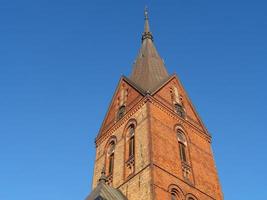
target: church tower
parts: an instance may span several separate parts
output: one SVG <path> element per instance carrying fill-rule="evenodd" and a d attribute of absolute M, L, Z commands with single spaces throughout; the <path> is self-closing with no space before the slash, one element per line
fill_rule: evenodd
<path fill-rule="evenodd" d="M 162 59 L 155 48 L 153 36 L 150 30 L 147 10 L 145 10 L 145 23 L 141 47 L 134 64 L 132 74 L 128 77 L 122 76 L 119 82 L 105 117 L 95 141 L 96 145 L 96 155 L 93 182 L 93 190 L 85 200 L 118 200 L 122 199 L 127 200 L 222 200 L 223 197 L 211 148 L 211 137 L 194 107 L 177 75 L 168 73 Z"/>

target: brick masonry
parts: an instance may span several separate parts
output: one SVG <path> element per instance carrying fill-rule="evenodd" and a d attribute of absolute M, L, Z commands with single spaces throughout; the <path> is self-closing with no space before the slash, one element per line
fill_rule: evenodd
<path fill-rule="evenodd" d="M 211 148 L 211 138 L 194 108 L 183 87 L 176 76 L 172 76 L 163 86 L 153 93 L 144 95 L 124 79 L 120 81 L 105 118 L 96 141 L 96 156 L 93 183 L 93 189 L 97 184 L 103 166 L 107 166 L 107 146 L 111 138 L 116 138 L 116 144 L 114 158 L 114 166 L 112 186 L 118 188 L 126 195 L 129 200 L 156 200 L 171 199 L 170 189 L 175 188 L 180 199 L 190 199 L 189 196 L 196 200 L 222 200 L 223 197 Z M 128 126 L 131 121 L 135 121 L 136 125 L 135 134 L 134 174 L 128 175 L 126 166 L 127 156 L 126 150 L 127 148 L 126 131 Z M 174 86 L 177 87 L 184 108 L 186 112 L 186 119 L 180 117 L 175 113 L 170 92 L 170 88 Z M 176 132 L 178 128 L 182 129 L 185 135 L 187 141 L 186 152 L 188 159 L 187 163 L 180 162 L 179 147 Z M 124 102 L 126 106 L 126 114 L 120 119 L 115 118 L 118 111 L 118 102 L 120 101 L 122 89 L 127 91 L 127 97 Z M 185 177 L 183 169 L 184 166 L 188 167 L 189 171 L 188 175 Z"/>

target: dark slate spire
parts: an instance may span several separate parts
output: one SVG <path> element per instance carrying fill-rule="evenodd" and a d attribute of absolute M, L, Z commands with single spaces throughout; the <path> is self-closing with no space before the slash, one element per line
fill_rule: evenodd
<path fill-rule="evenodd" d="M 162 84 L 169 76 L 166 69 L 163 61 L 159 55 L 154 45 L 153 40 L 153 36 L 151 32 L 150 32 L 148 12 L 146 8 L 145 10 L 145 20 L 144 31 L 142 35 L 142 45 L 139 51 L 139 53 L 134 64 L 132 73 L 130 77 L 130 78 L 135 84 L 141 88 L 146 91 L 152 92 L 154 90 Z"/>

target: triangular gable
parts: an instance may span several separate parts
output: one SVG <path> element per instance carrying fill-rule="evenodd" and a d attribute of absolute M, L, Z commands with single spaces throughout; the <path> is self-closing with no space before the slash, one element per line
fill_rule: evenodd
<path fill-rule="evenodd" d="M 107 112 L 104 119 L 97 137 L 96 140 L 101 136 L 103 132 L 104 132 L 110 127 L 117 121 L 117 114 L 118 110 L 122 103 L 121 101 L 123 101 L 123 103 L 126 107 L 126 112 L 132 108 L 134 104 L 135 101 L 139 101 L 145 94 L 145 92 L 133 83 L 127 77 L 123 76 L 122 76 L 118 84 L 114 94 L 113 96 Z"/>
<path fill-rule="evenodd" d="M 127 197 L 118 189 L 114 188 L 110 186 L 105 183 L 98 183 L 97 187 L 95 188 L 94 189 L 85 200 L 127 200 Z"/>
<path fill-rule="evenodd" d="M 176 74 L 174 74 L 164 83 L 156 90 L 151 94 L 153 96 L 165 105 L 171 109 L 174 109 L 173 103 L 173 99 L 171 95 L 171 90 L 175 87 L 177 88 L 179 96 L 179 99 L 183 105 L 186 111 L 187 119 L 188 121 L 202 129 L 207 135 L 209 133 L 208 132 L 203 123 L 200 117 L 185 90 L 182 84 Z"/>

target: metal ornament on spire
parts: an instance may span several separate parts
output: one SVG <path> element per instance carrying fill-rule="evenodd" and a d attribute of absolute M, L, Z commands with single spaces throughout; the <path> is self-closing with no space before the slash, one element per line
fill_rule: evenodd
<path fill-rule="evenodd" d="M 145 20 L 148 20 L 148 8 L 149 7 L 145 6 L 145 11 L 144 12 L 145 16 Z"/>
<path fill-rule="evenodd" d="M 104 166 L 101 172 L 101 175 L 99 179 L 99 183 L 106 183 L 107 182 L 107 178 L 105 172 L 105 168 Z"/>
<path fill-rule="evenodd" d="M 145 16 L 145 20 L 144 31 L 142 35 L 142 42 L 146 39 L 151 39 L 153 42 L 153 37 L 151 31 L 150 33 L 149 20 L 148 13 L 148 9 L 149 8 L 145 7 L 144 16 Z"/>

